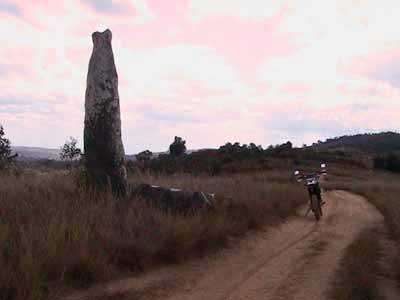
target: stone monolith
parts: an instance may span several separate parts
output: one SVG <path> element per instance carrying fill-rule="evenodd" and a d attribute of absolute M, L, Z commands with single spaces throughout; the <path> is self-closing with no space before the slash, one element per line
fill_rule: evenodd
<path fill-rule="evenodd" d="M 92 34 L 93 46 L 93 51 L 89 62 L 85 100 L 84 148 L 85 164 L 88 175 L 88 182 L 90 186 L 100 188 L 107 187 L 110 183 L 113 194 L 119 196 L 126 196 L 128 188 L 124 149 L 121 137 L 121 126 L 120 109 L 118 87 L 118 78 L 111 44 L 112 36 L 112 32 L 108 29 L 103 32 L 96 32 Z"/>

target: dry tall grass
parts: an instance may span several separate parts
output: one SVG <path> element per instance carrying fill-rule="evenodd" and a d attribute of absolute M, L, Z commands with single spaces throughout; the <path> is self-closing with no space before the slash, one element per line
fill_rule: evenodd
<path fill-rule="evenodd" d="M 377 283 L 379 271 L 379 266 L 378 262 L 381 256 L 379 245 L 376 242 L 376 230 L 371 228 L 364 231 L 347 247 L 339 266 L 335 273 L 335 279 L 332 286 L 331 295 L 332 299 L 349 300 L 370 300 L 381 299 L 383 295 L 380 295 Z"/>
<path fill-rule="evenodd" d="M 217 193 L 217 202 L 216 209 L 210 213 L 189 218 L 167 215 L 147 205 L 145 201 L 140 199 L 130 199 L 118 202 L 112 199 L 111 193 L 90 193 L 77 188 L 71 175 L 52 172 L 44 175 L 24 174 L 17 177 L 12 175 L 1 175 L 0 183 L 0 299 L 15 300 L 42 299 L 61 286 L 85 287 L 97 281 L 109 280 L 120 274 L 145 270 L 161 263 L 175 263 L 189 257 L 201 255 L 224 245 L 228 237 L 236 236 L 269 223 L 274 223 L 294 213 L 296 207 L 307 201 L 306 194 L 301 187 L 287 183 L 270 183 L 269 174 L 223 177 L 192 177 L 185 175 L 170 177 L 153 177 L 149 175 L 139 176 L 141 180 L 166 186 L 171 186 Z M 285 177 L 275 176 L 283 182 Z"/>
<path fill-rule="evenodd" d="M 366 171 L 344 170 L 335 170 L 329 181 L 324 184 L 325 187 L 329 189 L 340 189 L 347 190 L 365 197 L 383 214 L 386 223 L 391 234 L 391 238 L 395 239 L 399 245 L 398 252 L 400 257 L 400 207 L 399 202 L 400 198 L 400 176 L 392 173 Z M 397 274 L 397 279 L 400 285 L 400 259 L 399 259 L 394 267 Z M 372 257 L 370 263 L 373 263 Z"/>
<path fill-rule="evenodd" d="M 366 197 L 370 202 L 376 206 L 379 211 L 383 214 L 392 234 L 400 241 L 400 207 L 399 203 L 400 189 L 400 176 L 392 173 L 364 171 L 341 170 L 343 171 L 336 171 L 330 179 L 323 185 L 329 189 L 344 189 Z"/>

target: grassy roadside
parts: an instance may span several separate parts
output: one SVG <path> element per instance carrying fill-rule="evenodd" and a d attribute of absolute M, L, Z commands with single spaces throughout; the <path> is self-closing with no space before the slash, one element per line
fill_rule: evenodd
<path fill-rule="evenodd" d="M 400 176 L 395 174 L 380 172 L 356 172 L 349 170 L 347 172 L 339 171 L 335 172 L 323 186 L 327 189 L 340 189 L 349 191 L 363 196 L 373 204 L 383 215 L 389 231 L 390 237 L 396 241 L 398 245 L 398 254 L 400 257 L 400 207 L 399 203 L 400 191 Z M 365 253 L 359 253 L 349 250 L 353 255 L 354 260 L 358 259 L 363 260 L 363 255 L 370 256 L 371 260 L 364 260 L 370 264 L 375 264 L 379 257 L 376 256 L 376 232 L 374 237 L 374 233 L 364 233 L 356 243 L 366 246 L 361 248 Z M 393 266 L 395 274 L 397 274 L 397 280 L 400 286 L 400 261 L 398 258 Z M 347 268 L 347 272 L 354 272 L 359 266 L 350 264 Z"/>
<path fill-rule="evenodd" d="M 324 183 L 324 188 L 329 190 L 336 189 L 346 190 L 363 196 L 373 204 L 383 215 L 393 237 L 400 241 L 400 207 L 398 204 L 400 192 L 400 176 L 394 174 L 379 172 L 358 172 L 353 175 L 350 173 L 346 175 L 341 175 L 337 173 L 330 177 L 328 181 Z"/>
<path fill-rule="evenodd" d="M 335 280 L 332 285 L 331 296 L 332 299 L 343 300 L 372 300 L 381 299 L 377 285 L 377 275 L 379 272 L 379 267 L 378 262 L 381 255 L 379 245 L 376 241 L 376 230 L 371 228 L 363 231 L 358 236 L 346 249 L 343 257 L 341 260 L 339 267 L 335 273 Z"/>
<path fill-rule="evenodd" d="M 192 177 L 184 174 L 170 177 L 154 177 L 150 175 L 142 175 L 132 180 L 142 180 L 156 184 L 216 193 L 217 207 L 212 213 L 189 218 L 167 215 L 151 207 L 141 199 L 130 199 L 123 203 L 116 203 L 109 193 L 89 193 L 77 188 L 71 175 L 56 173 L 44 174 L 1 175 L 0 184 L 0 299 L 12 300 L 47 299 L 52 285 L 61 286 L 86 287 L 96 282 L 110 280 L 122 273 L 140 272 L 160 264 L 179 262 L 194 256 L 199 256 L 224 246 L 229 237 L 242 235 L 248 231 L 269 224 L 274 224 L 294 213 L 297 207 L 307 201 L 306 195 L 301 187 L 289 183 L 277 174 L 240 175 L 220 177 Z M 229 199 L 220 195 L 233 197 Z M 271 183 L 273 175 L 275 183 Z"/>
<path fill-rule="evenodd" d="M 394 174 L 379 172 L 366 172 L 346 173 L 343 174 L 337 173 L 330 177 L 328 181 L 324 183 L 324 188 L 329 190 L 336 189 L 343 189 L 363 196 L 371 202 L 384 216 L 386 222 L 393 237 L 400 241 L 400 207 L 398 204 L 400 193 L 400 176 Z"/>

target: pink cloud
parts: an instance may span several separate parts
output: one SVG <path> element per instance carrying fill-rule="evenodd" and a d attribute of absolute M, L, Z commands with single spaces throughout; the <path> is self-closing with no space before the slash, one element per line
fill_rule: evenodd
<path fill-rule="evenodd" d="M 258 66 L 263 63 L 270 57 L 288 54 L 295 49 L 295 45 L 290 44 L 290 36 L 283 34 L 278 31 L 279 25 L 283 18 L 282 14 L 261 22 L 247 20 L 231 17 L 226 17 L 207 19 L 197 24 L 190 33 L 186 35 L 186 40 L 191 43 L 202 43 L 216 48 L 219 53 L 227 56 L 229 60 L 238 65 L 243 69 L 253 71 Z"/>
<path fill-rule="evenodd" d="M 43 30 L 45 29 L 46 17 L 54 16 L 62 17 L 65 12 L 65 3 L 61 1 L 53 1 L 39 0 L 35 1 L 17 0 L 13 0 L 12 2 L 15 6 L 19 8 L 20 14 L 16 16 L 23 21 L 27 22 L 36 28 Z"/>
<path fill-rule="evenodd" d="M 120 17 L 126 15 L 130 15 L 134 14 L 135 10 L 135 9 L 130 1 L 122 0 L 99 1 L 97 0 L 82 0 L 80 1 L 94 12 L 99 14 L 112 15 L 117 15 Z"/>
<path fill-rule="evenodd" d="M 151 11 L 152 11 L 156 14 L 158 18 L 166 19 L 174 22 L 174 20 L 181 19 L 187 13 L 189 2 L 189 0 L 174 0 L 172 4 L 171 1 L 157 0 L 147 0 L 147 3 Z"/>
<path fill-rule="evenodd" d="M 365 76 L 369 78 L 385 82 L 395 87 L 400 88 L 400 48 L 393 48 L 384 52 L 374 53 L 357 58 L 352 62 L 348 68 L 351 73 Z"/>
<path fill-rule="evenodd" d="M 359 74 L 368 74 L 385 65 L 389 65 L 400 61 L 400 48 L 393 48 L 386 51 L 375 53 L 370 54 L 365 56 L 356 58 L 351 64 L 349 68 L 351 72 Z"/>
<path fill-rule="evenodd" d="M 3 16 L 12 15 L 10 16 L 15 16 L 17 17 L 21 15 L 21 8 L 15 3 L 14 2 L 5 0 L 0 3 L 0 15 Z"/>
<path fill-rule="evenodd" d="M 183 99 L 185 99 L 185 102 L 190 101 L 188 102 L 195 101 L 195 99 L 204 99 L 210 97 L 216 97 L 224 95 L 224 92 L 222 91 L 213 90 L 205 86 L 205 84 L 200 82 L 188 82 L 183 86 L 176 91 L 180 96 Z"/>
<path fill-rule="evenodd" d="M 135 49 L 164 47 L 168 45 L 179 44 L 187 44 L 210 47 L 214 49 L 244 72 L 254 72 L 257 67 L 271 57 L 289 54 L 296 50 L 296 45 L 291 43 L 291 35 L 279 32 L 279 27 L 285 16 L 283 11 L 275 16 L 262 21 L 253 21 L 237 17 L 212 17 L 193 22 L 186 17 L 187 9 L 186 1 L 180 1 L 184 5 L 168 5 L 164 2 L 155 9 L 157 16 L 156 21 L 146 24 L 139 25 L 117 24 L 113 27 L 120 37 L 122 45 Z M 150 1 L 148 6 L 153 7 L 162 2 Z"/>
<path fill-rule="evenodd" d="M 290 139 L 301 143 L 303 139 L 327 134 L 331 135 L 360 128 L 368 129 L 399 128 L 398 105 L 392 104 L 400 98 L 400 92 L 395 81 L 400 52 L 399 48 L 381 52 L 365 50 L 366 55 L 346 65 L 346 72 L 342 72 L 341 57 L 330 45 L 340 45 L 342 34 L 332 35 L 333 41 L 311 40 L 312 35 L 292 34 L 306 28 L 287 28 L 305 18 L 292 18 L 297 9 L 287 10 L 279 7 L 256 18 L 227 9 L 228 13 L 206 15 L 199 18 L 191 18 L 188 0 L 153 0 L 141 1 L 123 0 L 111 2 L 7 0 L 10 5 L 4 8 L 0 5 L 0 28 L 4 28 L 0 36 L 0 86 L 2 90 L 0 118 L 10 128 L 11 138 L 21 144 L 31 144 L 35 142 L 27 133 L 31 128 L 43 134 L 40 144 L 57 146 L 69 135 L 81 136 L 87 64 L 92 50 L 91 32 L 109 27 L 113 32 L 113 44 L 119 77 L 124 136 L 128 153 L 149 147 L 153 150 L 165 150 L 175 134 L 184 136 L 192 148 L 219 146 L 227 141 L 252 142 L 265 145 Z M 268 76 L 262 77 L 260 69 L 265 70 Z M 66 117 L 74 122 L 59 122 Z M 53 136 L 45 126 L 58 134 Z"/>
<path fill-rule="evenodd" d="M 282 90 L 285 94 L 286 93 L 298 95 L 303 95 L 310 91 L 310 86 L 306 84 L 300 83 L 289 83 L 284 86 Z"/>

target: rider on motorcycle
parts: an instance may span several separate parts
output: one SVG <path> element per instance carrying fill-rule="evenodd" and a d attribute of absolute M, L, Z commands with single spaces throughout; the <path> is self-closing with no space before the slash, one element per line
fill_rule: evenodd
<path fill-rule="evenodd" d="M 299 171 L 295 171 L 295 173 L 294 173 L 296 177 L 298 182 L 305 180 L 304 181 L 305 185 L 307 188 L 309 194 L 310 202 L 310 207 L 313 211 L 316 216 L 317 220 L 319 220 L 320 216 L 322 216 L 322 210 L 321 208 L 324 203 L 322 200 L 320 182 L 319 184 L 320 178 L 320 177 L 326 175 L 326 166 L 325 164 L 321 164 L 321 171 L 319 172 L 309 174 L 305 175 L 301 175 Z M 314 194 L 318 202 L 317 201 L 317 205 L 318 209 L 312 208 L 313 206 L 313 198 Z"/>
<path fill-rule="evenodd" d="M 319 183 L 318 177 L 313 176 L 311 177 L 309 182 L 306 175 L 306 185 L 308 190 L 310 201 L 312 200 L 312 196 L 314 195 L 317 197 L 318 201 L 318 205 L 320 206 L 322 201 L 320 184 Z M 322 214 L 322 209 L 321 211 L 321 216 Z"/>

